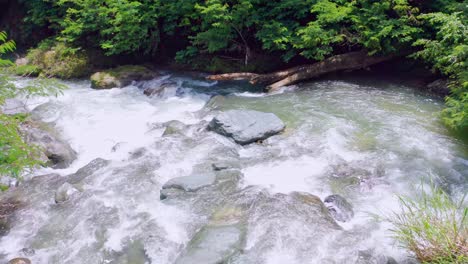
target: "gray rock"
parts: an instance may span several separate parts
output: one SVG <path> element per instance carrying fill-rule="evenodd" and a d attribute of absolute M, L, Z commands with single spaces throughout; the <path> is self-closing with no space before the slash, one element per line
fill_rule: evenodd
<path fill-rule="evenodd" d="M 217 133 L 233 139 L 237 143 L 243 145 L 255 142 L 259 140 L 263 140 L 267 138 L 283 131 L 285 127 L 284 123 L 275 115 L 271 113 L 267 113 L 249 110 L 231 110 L 224 112 L 217 116 L 209 123 L 208 128 Z"/>
<path fill-rule="evenodd" d="M 362 250 L 358 252 L 358 257 L 356 261 L 355 260 L 355 264 L 398 264 L 395 260 L 394 258 L 386 256 L 379 254 L 375 254 L 374 250 L 370 249 L 371 250 Z"/>
<path fill-rule="evenodd" d="M 60 188 L 56 191 L 55 196 L 55 203 L 61 203 L 65 202 L 70 199 L 70 197 L 74 194 L 78 192 L 78 191 L 74 186 L 69 183 L 65 182 L 62 186 L 58 187 Z"/>
<path fill-rule="evenodd" d="M 167 136 L 177 134 L 182 135 L 185 130 L 187 130 L 187 126 L 184 123 L 177 120 L 173 120 L 168 122 L 167 122 L 163 125 L 165 125 L 165 129 L 163 135 L 161 136 Z"/>
<path fill-rule="evenodd" d="M 47 158 L 47 163 L 54 168 L 59 169 L 68 167 L 76 158 L 76 152 L 71 148 L 69 144 L 62 140 L 56 132 L 49 126 L 47 124 L 35 121 L 29 121 L 21 124 L 20 129 L 25 137 L 25 141 L 30 144 L 38 146 Z"/>
<path fill-rule="evenodd" d="M 241 249 L 242 236 L 242 232 L 239 227 L 234 225 L 235 226 L 211 226 L 205 227 L 199 232 L 196 235 L 189 243 L 188 247 L 185 253 L 174 262 L 177 264 L 191 264 L 195 263 L 212 264 L 226 263 L 226 262 L 230 257 Z"/>
<path fill-rule="evenodd" d="M 29 259 L 25 258 L 13 258 L 15 259 L 11 259 L 8 263 L 9 264 L 31 264 L 31 261 Z"/>
<path fill-rule="evenodd" d="M 77 171 L 77 172 L 68 176 L 67 177 L 67 182 L 71 183 L 72 184 L 76 184 L 82 181 L 86 178 L 91 175 L 98 170 L 106 166 L 110 163 L 110 161 L 102 159 L 103 158 L 98 158 L 93 160 L 89 163 L 83 167 L 78 170 Z"/>
<path fill-rule="evenodd" d="M 21 101 L 17 99 L 6 99 L 4 104 L 0 106 L 0 112 L 1 112 L 8 115 L 23 114 L 27 113 L 29 112 L 25 104 Z"/>
<path fill-rule="evenodd" d="M 25 256 L 29 257 L 35 255 L 35 250 L 32 248 L 24 248 L 20 250 L 21 254 L 23 254 Z"/>
<path fill-rule="evenodd" d="M 220 95 L 216 95 L 212 97 L 211 97 L 209 101 L 206 103 L 205 108 L 210 110 L 214 110 L 218 109 L 225 103 L 226 99 L 224 96 Z"/>
<path fill-rule="evenodd" d="M 215 183 L 216 179 L 215 174 L 206 172 L 208 173 L 194 174 L 189 176 L 181 177 L 174 178 L 170 180 L 163 185 L 162 189 L 170 189 L 170 188 L 183 190 L 189 192 L 194 192 L 204 187 L 212 185 Z"/>
<path fill-rule="evenodd" d="M 9 231 L 12 218 L 15 212 L 22 206 L 21 202 L 15 199 L 10 198 L 6 198 L 8 199 L 0 200 L 0 237 L 7 234 Z"/>
<path fill-rule="evenodd" d="M 334 194 L 329 196 L 325 198 L 324 202 L 334 219 L 338 221 L 345 222 L 349 221 L 354 215 L 353 209 L 351 204 L 343 197 L 337 194 Z"/>
<path fill-rule="evenodd" d="M 153 97 L 158 96 L 156 97 L 161 97 L 165 95 L 167 90 L 171 89 L 175 90 L 179 87 L 177 87 L 177 83 L 173 82 L 168 82 L 164 83 L 160 84 L 162 85 L 150 87 L 145 88 L 143 92 L 146 96 Z"/>
<path fill-rule="evenodd" d="M 218 171 L 230 169 L 239 169 L 241 168 L 240 161 L 238 160 L 221 160 L 213 163 L 212 164 L 213 170 Z"/>

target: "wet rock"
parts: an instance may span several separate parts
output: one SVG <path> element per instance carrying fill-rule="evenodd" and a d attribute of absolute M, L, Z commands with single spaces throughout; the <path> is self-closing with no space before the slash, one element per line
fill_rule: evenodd
<path fill-rule="evenodd" d="M 216 95 L 212 97 L 211 97 L 209 101 L 206 103 L 205 108 L 210 110 L 214 110 L 218 109 L 225 103 L 226 99 L 224 96 L 220 95 Z"/>
<path fill-rule="evenodd" d="M 189 243 L 187 251 L 180 257 L 176 260 L 175 264 L 189 264 L 196 263 L 213 264 L 226 263 L 227 260 L 241 248 L 242 234 L 241 229 L 236 226 L 210 226 L 202 229 Z"/>
<path fill-rule="evenodd" d="M 249 248 L 243 250 L 236 263 L 254 263 L 259 259 L 267 258 L 271 252 L 269 249 L 277 248 L 279 240 L 283 249 L 294 254 L 304 254 L 304 252 L 317 252 L 323 245 L 324 239 L 339 233 L 341 233 L 341 227 L 336 223 L 319 197 L 307 193 L 295 192 L 288 194 L 277 193 L 273 195 L 266 191 L 262 191 L 256 195 L 252 194 L 247 195 L 252 202 L 248 213 L 247 228 L 250 234 L 255 234 L 255 239 L 249 242 Z"/>
<path fill-rule="evenodd" d="M 2 105 L 0 105 L 0 112 L 2 112 L 4 114 L 10 115 L 21 114 L 25 114 L 29 112 L 25 104 L 21 101 L 17 99 L 6 99 L 4 104 Z"/>
<path fill-rule="evenodd" d="M 148 80 L 155 77 L 155 73 L 143 66 L 133 65 L 128 65 L 124 66 L 120 66 L 116 68 L 100 72 L 94 73 L 91 77 L 91 87 L 95 89 L 100 89 L 121 88 L 131 84 L 132 81 L 144 80 Z"/>
<path fill-rule="evenodd" d="M 76 153 L 70 146 L 70 145 L 60 138 L 58 134 L 50 127 L 47 124 L 35 121 L 29 121 L 21 124 L 20 129 L 23 134 L 26 141 L 30 144 L 36 145 L 40 148 L 47 160 L 48 165 L 54 168 L 59 169 L 68 167 L 76 158 Z"/>
<path fill-rule="evenodd" d="M 201 263 L 211 264 L 225 263 L 235 254 L 242 250 L 245 238 L 245 230 L 241 228 L 245 215 L 245 210 L 239 207 L 231 205 L 226 205 L 216 210 L 211 217 L 210 222 L 198 232 L 195 235 L 189 243 L 183 254 L 174 262 L 178 264 Z"/>
<path fill-rule="evenodd" d="M 161 189 L 160 192 L 160 200 L 166 200 L 164 199 L 174 198 L 185 193 L 183 190 L 170 188 L 168 189 Z"/>
<path fill-rule="evenodd" d="M 239 169 L 241 168 L 240 161 L 236 160 L 222 160 L 212 163 L 213 170 L 218 171 L 230 169 Z"/>
<path fill-rule="evenodd" d="M 0 237 L 6 235 L 9 231 L 10 226 L 12 218 L 14 214 L 21 206 L 21 202 L 17 200 L 10 198 L 6 198 L 8 199 L 2 200 L 0 198 Z"/>
<path fill-rule="evenodd" d="M 154 96 L 163 97 L 168 91 L 169 90 L 175 90 L 173 91 L 174 93 L 176 89 L 177 90 L 178 87 L 176 82 L 167 82 L 159 85 L 145 88 L 143 92 L 146 96 L 151 97 L 156 97 Z"/>
<path fill-rule="evenodd" d="M 395 260 L 394 258 L 386 256 L 379 254 L 375 254 L 374 250 L 362 250 L 358 252 L 358 257 L 356 261 L 355 260 L 355 264 L 398 264 Z"/>
<path fill-rule="evenodd" d="M 25 256 L 29 257 L 35 255 L 35 250 L 32 248 L 24 248 L 20 250 L 20 253 Z"/>
<path fill-rule="evenodd" d="M 71 184 L 76 184 L 82 181 L 87 177 L 93 174 L 93 173 L 106 166 L 110 163 L 110 161 L 102 159 L 103 158 L 97 158 L 92 161 L 83 167 L 79 169 L 76 173 L 67 176 L 67 181 Z"/>
<path fill-rule="evenodd" d="M 187 126 L 184 123 L 177 120 L 173 120 L 168 122 L 167 122 L 163 125 L 165 125 L 165 129 L 163 135 L 161 136 L 167 136 L 177 134 L 182 135 L 180 134 L 184 134 L 184 131 L 187 130 Z"/>
<path fill-rule="evenodd" d="M 324 202 L 331 214 L 337 221 L 346 222 L 350 220 L 354 215 L 353 209 L 351 204 L 343 197 L 337 194 L 334 194 L 329 196 L 325 198 Z"/>
<path fill-rule="evenodd" d="M 15 259 L 11 259 L 8 263 L 9 264 L 31 264 L 31 261 L 29 259 L 25 258 L 13 258 Z"/>
<path fill-rule="evenodd" d="M 449 81 L 446 79 L 439 79 L 435 81 L 430 83 L 427 85 L 427 89 L 431 92 L 437 94 L 437 95 L 446 96 L 450 94 L 450 88 L 448 87 Z"/>
<path fill-rule="evenodd" d="M 224 112 L 217 116 L 209 123 L 208 128 L 217 133 L 233 139 L 237 143 L 243 145 L 251 143 L 268 138 L 283 131 L 285 127 L 284 123 L 275 115 L 271 113 L 267 113 L 249 110 L 231 110 Z"/>
<path fill-rule="evenodd" d="M 195 174 L 188 176 L 174 178 L 170 180 L 163 185 L 162 189 L 178 189 L 183 190 L 189 192 L 194 192 L 204 187 L 209 186 L 214 184 L 216 180 L 215 174 L 207 172 L 208 173 Z"/>
<path fill-rule="evenodd" d="M 74 186 L 69 183 L 65 182 L 62 186 L 58 187 L 60 188 L 56 191 L 55 196 L 55 203 L 57 203 L 57 204 L 65 202 L 70 199 L 70 197 L 74 194 L 78 192 L 78 191 Z"/>

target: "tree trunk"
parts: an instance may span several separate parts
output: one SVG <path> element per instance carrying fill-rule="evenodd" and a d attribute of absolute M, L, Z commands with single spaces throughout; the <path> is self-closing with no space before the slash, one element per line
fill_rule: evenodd
<path fill-rule="evenodd" d="M 353 70 L 365 68 L 371 65 L 392 59 L 395 56 L 369 56 L 367 51 L 363 51 L 351 52 L 330 57 L 320 62 L 308 65 L 299 66 L 268 74 L 242 73 L 232 73 L 208 76 L 207 79 L 223 81 L 228 80 L 247 80 L 253 84 L 267 84 L 267 90 L 271 92 L 277 90 L 281 87 L 293 84 L 305 80 L 317 77 L 324 74 L 344 70 Z"/>

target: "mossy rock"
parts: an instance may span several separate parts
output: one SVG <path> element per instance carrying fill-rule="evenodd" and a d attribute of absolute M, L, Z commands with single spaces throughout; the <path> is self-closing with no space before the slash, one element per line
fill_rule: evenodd
<path fill-rule="evenodd" d="M 36 77 L 40 75 L 41 71 L 41 70 L 38 66 L 32 65 L 17 65 L 19 66 L 14 66 L 14 73 L 19 76 L 25 76 Z"/>
<path fill-rule="evenodd" d="M 57 43 L 53 46 L 41 47 L 29 50 L 27 57 L 28 64 L 17 67 L 23 67 L 22 70 L 31 70 L 34 66 L 40 71 L 40 75 L 47 77 L 57 77 L 63 79 L 80 78 L 89 74 L 89 62 L 88 57 L 85 52 L 71 48 L 62 43 Z"/>
<path fill-rule="evenodd" d="M 152 71 L 144 66 L 138 65 L 127 65 L 123 66 L 120 66 L 116 68 L 94 73 L 91 77 L 91 87 L 95 89 L 108 89 L 117 87 L 118 88 L 124 87 L 128 85 L 133 81 L 142 80 L 148 80 L 153 78 L 157 75 Z"/>

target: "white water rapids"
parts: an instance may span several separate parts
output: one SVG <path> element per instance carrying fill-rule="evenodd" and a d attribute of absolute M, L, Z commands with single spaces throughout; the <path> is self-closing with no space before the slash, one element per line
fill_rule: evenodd
<path fill-rule="evenodd" d="M 288 88 L 282 94 L 266 95 L 253 88 L 236 83 L 219 84 L 170 73 L 163 77 L 138 86 L 153 85 L 169 80 L 175 85 L 158 97 L 146 97 L 139 87 L 133 85 L 121 89 L 93 90 L 87 81 L 66 82 L 69 88 L 59 97 L 29 99 L 26 103 L 33 113 L 54 126 L 79 155 L 69 168 L 58 170 L 44 168 L 35 172 L 33 176 L 55 173 L 65 176 L 75 172 L 96 158 L 109 160 L 110 164 L 92 171 L 82 184 L 78 198 L 61 205 L 54 204 L 54 190 L 39 183 L 32 192 L 22 194 L 28 202 L 27 206 L 19 210 L 9 233 L 0 238 L 0 263 L 25 255 L 23 248 L 34 249 L 34 254 L 26 255 L 34 263 L 174 263 L 196 232 L 208 222 L 208 214 L 199 213 L 213 201 L 205 199 L 190 198 L 188 203 L 160 201 L 160 187 L 170 179 L 190 174 L 212 157 L 220 145 L 239 152 L 243 176 L 238 186 L 238 190 L 253 188 L 271 194 L 299 191 L 313 194 L 323 199 L 333 193 L 341 194 L 353 205 L 354 217 L 347 223 L 337 222 L 343 229 L 318 238 L 311 236 L 314 223 L 306 222 L 292 215 L 268 223 L 269 210 L 262 212 L 266 217 L 251 216 L 243 225 L 246 234 L 242 252 L 224 263 L 302 263 L 382 263 L 377 257 L 365 262 L 359 262 L 359 252 L 371 252 L 375 255 L 392 257 L 399 263 L 412 263 L 410 254 L 396 244 L 389 231 L 390 225 L 374 216 L 384 216 L 399 210 L 397 195 L 415 196 L 419 185 L 434 181 L 455 197 L 463 195 L 468 189 L 468 155 L 466 145 L 450 136 L 437 117 L 444 104 L 441 100 L 419 94 L 410 88 L 374 80 L 346 81 L 319 81 Z M 221 136 L 203 129 L 217 112 L 229 109 L 249 109 L 274 113 L 288 125 L 283 133 L 258 144 L 240 146 Z M 186 130 L 177 135 L 163 136 L 164 122 L 178 120 L 187 125 Z M 209 103 L 210 98 L 217 94 L 225 95 Z M 20 79 L 19 85 L 28 80 Z"/>

